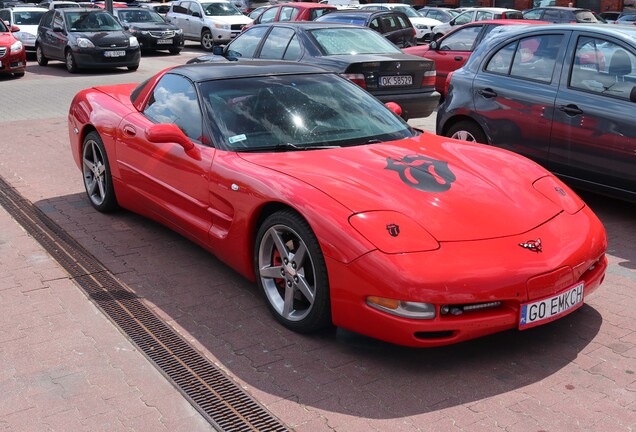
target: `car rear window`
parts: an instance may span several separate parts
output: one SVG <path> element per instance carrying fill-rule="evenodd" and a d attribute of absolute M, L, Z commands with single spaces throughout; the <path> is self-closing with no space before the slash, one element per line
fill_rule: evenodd
<path fill-rule="evenodd" d="M 523 19 L 523 14 L 519 11 L 506 11 L 508 12 L 503 12 L 502 16 L 506 19 Z"/>
<path fill-rule="evenodd" d="M 366 21 L 364 17 L 349 16 L 343 15 L 345 16 L 334 14 L 328 14 L 321 17 L 316 21 L 329 22 L 336 22 L 356 25 L 361 26 L 365 26 Z"/>
<path fill-rule="evenodd" d="M 389 53 L 401 53 L 401 50 L 396 47 L 386 39 L 376 32 L 367 29 L 343 28 L 335 29 L 331 28 L 310 30 L 310 33 L 326 55 L 372 54 Z"/>

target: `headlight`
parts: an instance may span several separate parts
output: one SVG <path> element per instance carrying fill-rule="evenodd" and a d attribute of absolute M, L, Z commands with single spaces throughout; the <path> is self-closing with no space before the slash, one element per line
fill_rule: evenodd
<path fill-rule="evenodd" d="M 436 239 L 421 226 L 409 217 L 401 213 L 393 211 L 369 211 L 351 216 L 348 221 L 357 231 L 382 252 L 392 254 L 438 250 L 440 246 Z"/>
<path fill-rule="evenodd" d="M 18 52 L 22 50 L 23 49 L 23 45 L 21 41 L 17 41 L 11 45 L 10 50 L 11 53 Z"/>
<path fill-rule="evenodd" d="M 27 41 L 34 40 L 36 39 L 35 35 L 32 34 L 27 32 L 19 32 L 16 36 L 21 40 L 26 42 Z"/>
<path fill-rule="evenodd" d="M 230 25 L 228 24 L 223 24 L 215 23 L 214 26 L 219 29 L 230 30 Z"/>
<path fill-rule="evenodd" d="M 436 309 L 434 305 L 430 303 L 403 301 L 372 296 L 366 297 L 366 303 L 370 306 L 382 311 L 395 315 L 407 318 L 416 319 L 434 319 L 436 315 Z"/>
<path fill-rule="evenodd" d="M 79 38 L 78 37 L 77 42 L 78 47 L 83 48 L 95 48 L 94 44 L 88 39 L 86 38 Z"/>
<path fill-rule="evenodd" d="M 183 30 L 179 28 L 180 29 L 176 29 L 175 32 L 175 34 L 179 35 L 183 33 Z"/>
<path fill-rule="evenodd" d="M 132 35 L 129 39 L 129 44 L 131 48 L 135 48 L 139 46 L 139 43 L 137 38 L 133 36 Z"/>
<path fill-rule="evenodd" d="M 138 32 L 142 35 L 148 35 L 149 33 L 149 31 L 142 30 Z"/>

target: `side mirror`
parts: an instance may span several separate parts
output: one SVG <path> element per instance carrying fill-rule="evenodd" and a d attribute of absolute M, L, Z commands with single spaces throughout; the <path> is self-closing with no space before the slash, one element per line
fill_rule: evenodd
<path fill-rule="evenodd" d="M 449 25 L 454 26 L 455 24 L 455 19 L 453 19 L 449 21 Z"/>
<path fill-rule="evenodd" d="M 212 52 L 214 55 L 218 55 L 223 56 L 224 52 L 224 48 L 223 47 L 218 45 L 214 45 L 213 48 Z"/>
<path fill-rule="evenodd" d="M 193 11 L 192 16 L 196 18 L 201 18 L 201 14 L 198 12 L 194 12 Z"/>
<path fill-rule="evenodd" d="M 402 116 L 402 109 L 400 105 L 394 102 L 388 102 L 384 104 L 384 105 L 395 114 L 400 117 Z"/>
<path fill-rule="evenodd" d="M 631 91 L 630 94 L 630 101 L 632 102 L 636 102 L 636 86 L 634 86 Z"/>
<path fill-rule="evenodd" d="M 12 33 L 13 32 L 20 32 L 20 28 L 16 25 L 12 25 L 10 29 Z"/>
<path fill-rule="evenodd" d="M 59 33 L 63 32 L 64 31 L 62 27 L 58 26 L 54 26 L 53 29 L 54 32 Z"/>
<path fill-rule="evenodd" d="M 176 143 L 182 146 L 185 151 L 191 150 L 195 146 L 192 142 L 176 124 L 155 124 L 146 130 L 146 139 L 153 143 Z"/>
<path fill-rule="evenodd" d="M 432 50 L 437 50 L 439 48 L 439 44 L 438 41 L 431 41 L 429 44 L 429 48 Z"/>

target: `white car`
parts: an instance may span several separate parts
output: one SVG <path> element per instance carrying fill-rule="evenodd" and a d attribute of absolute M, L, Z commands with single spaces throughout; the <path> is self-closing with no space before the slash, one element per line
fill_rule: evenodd
<path fill-rule="evenodd" d="M 152 2 L 148 2 L 144 3 L 140 3 L 139 7 L 145 8 L 153 10 L 162 16 L 165 16 L 170 9 L 171 6 L 171 2 L 162 3 Z"/>
<path fill-rule="evenodd" d="M 484 8 L 468 8 L 454 18 L 447 22 L 437 26 L 433 29 L 434 33 L 433 37 L 434 41 L 438 39 L 455 28 L 468 23 L 476 21 L 499 19 L 523 19 L 523 15 L 520 11 L 515 9 L 499 8 L 494 7 L 490 8 L 486 7 Z"/>
<path fill-rule="evenodd" d="M 37 35 L 37 30 L 40 19 L 48 10 L 40 7 L 17 7 L 13 8 L 0 9 L 0 19 L 4 20 L 9 26 L 16 25 L 20 28 L 20 32 L 13 33 L 22 43 L 27 51 L 35 51 L 35 43 Z"/>
<path fill-rule="evenodd" d="M 374 3 L 360 6 L 360 9 L 383 10 L 396 10 L 405 13 L 416 30 L 416 38 L 420 41 L 431 40 L 433 28 L 443 23 L 438 20 L 421 16 L 413 7 L 407 4 L 397 3 Z"/>
<path fill-rule="evenodd" d="M 171 8 L 165 16 L 166 21 L 176 25 L 183 30 L 185 39 L 199 41 L 204 50 L 211 51 L 214 45 L 227 43 L 239 34 L 245 25 L 250 24 L 253 20 L 240 12 L 230 1 L 211 1 L 181 0 L 173 2 Z"/>

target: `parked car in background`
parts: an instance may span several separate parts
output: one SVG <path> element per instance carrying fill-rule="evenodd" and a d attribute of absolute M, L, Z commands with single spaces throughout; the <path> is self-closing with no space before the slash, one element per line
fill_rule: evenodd
<path fill-rule="evenodd" d="M 402 107 L 403 117 L 408 118 L 425 117 L 431 114 L 437 105 L 439 96 L 434 90 L 435 66 L 432 61 L 406 54 L 375 32 L 367 28 L 333 23 L 321 23 L 315 22 L 299 22 L 277 23 L 255 26 L 247 30 L 224 48 L 218 47 L 214 50 L 217 55 L 195 58 L 189 62 L 240 61 L 244 59 L 259 59 L 288 60 L 317 65 L 342 75 L 364 88 L 383 102 L 396 102 Z"/>
<path fill-rule="evenodd" d="M 374 4 L 361 5 L 359 9 L 363 10 L 367 9 L 374 10 L 393 10 L 402 12 L 408 17 L 416 31 L 416 38 L 420 41 L 427 41 L 432 39 L 432 28 L 443 23 L 435 19 L 423 17 L 416 12 L 410 5 L 402 3 L 372 3 Z"/>
<path fill-rule="evenodd" d="M 568 7 L 555 7 L 541 7 L 528 10 L 523 12 L 523 18 L 529 20 L 536 20 L 545 21 L 553 23 L 594 23 L 598 22 L 592 11 L 588 9 Z"/>
<path fill-rule="evenodd" d="M 149 3 L 144 3 L 140 4 L 140 7 L 145 8 L 147 8 L 153 10 L 163 17 L 165 17 L 165 16 L 170 9 L 172 2 L 160 3 L 156 3 L 153 2 Z"/>
<path fill-rule="evenodd" d="M 49 9 L 77 8 L 80 7 L 78 3 L 73 1 L 57 0 L 53 1 L 48 1 L 39 3 L 38 7 L 43 7 Z"/>
<path fill-rule="evenodd" d="M 361 10 L 358 9 L 354 10 L 338 10 L 322 16 L 316 19 L 317 22 L 334 22 L 344 24 L 350 24 L 367 27 L 378 32 L 397 46 L 402 48 L 410 46 L 416 45 L 416 31 L 408 18 L 404 13 L 397 11 L 391 11 Z"/>
<path fill-rule="evenodd" d="M 632 25 L 636 25 L 636 14 L 625 14 L 618 18 L 614 23 L 615 24 Z"/>
<path fill-rule="evenodd" d="M 454 9 L 433 7 L 423 7 L 417 10 L 418 14 L 424 17 L 435 19 L 443 23 L 447 22 L 459 15 L 461 13 Z"/>
<path fill-rule="evenodd" d="M 325 4 L 334 6 L 339 9 L 353 9 L 357 8 L 361 5 L 360 4 L 359 0 L 320 0 L 319 4 Z"/>
<path fill-rule="evenodd" d="M 621 13 L 622 12 L 616 11 L 607 11 L 599 14 L 601 18 L 602 18 L 608 23 L 612 24 L 617 20 Z"/>
<path fill-rule="evenodd" d="M 50 60 L 64 61 L 68 72 L 74 73 L 83 68 L 104 68 L 127 67 L 130 71 L 138 70 L 140 59 L 140 47 L 137 38 L 125 30 L 115 17 L 105 10 L 73 8 L 49 10 L 43 17 L 38 28 L 38 35 L 36 41 L 36 56 L 39 66 L 46 66 Z"/>
<path fill-rule="evenodd" d="M 141 50 L 167 50 L 172 54 L 179 54 L 184 45 L 183 31 L 175 25 L 167 22 L 155 11 L 145 8 L 123 8 L 113 10 L 115 15 L 123 26 L 138 39 Z"/>
<path fill-rule="evenodd" d="M 468 23 L 476 21 L 500 19 L 523 19 L 523 14 L 519 11 L 514 9 L 498 8 L 468 8 L 454 18 L 447 22 L 437 26 L 433 30 L 433 39 L 436 40 L 440 38 L 445 34 L 450 32 L 452 29 Z"/>
<path fill-rule="evenodd" d="M 250 25 L 263 24 L 274 22 L 297 21 L 312 21 L 330 11 L 336 10 L 335 6 L 328 5 L 310 2 L 289 2 L 268 7 L 254 19 L 253 23 L 243 28 L 245 31 Z"/>
<path fill-rule="evenodd" d="M 167 22 L 174 24 L 183 30 L 185 40 L 192 40 L 200 42 L 204 50 L 211 51 L 215 44 L 225 44 L 237 36 L 245 25 L 250 24 L 252 20 L 239 11 L 230 1 L 204 1 L 180 0 L 173 2 L 170 10 L 165 17 Z"/>
<path fill-rule="evenodd" d="M 513 30 L 501 36 L 493 36 L 482 43 L 464 66 L 452 74 L 447 99 L 438 109 L 437 132 L 442 135 L 486 143 L 518 152 L 535 160 L 572 184 L 636 201 L 636 126 L 633 115 L 636 105 L 636 28 L 624 26 L 563 24 L 523 28 L 522 32 Z"/>
<path fill-rule="evenodd" d="M 232 2 L 238 10 L 239 9 L 243 14 L 250 15 L 256 9 L 263 7 L 267 7 L 278 3 L 278 0 L 232 0 Z"/>
<path fill-rule="evenodd" d="M 262 14 L 265 10 L 269 8 L 269 6 L 259 6 L 248 13 L 244 12 L 247 16 L 253 20 L 255 19 Z"/>
<path fill-rule="evenodd" d="M 546 22 L 508 19 L 504 20 L 494 20 L 478 21 L 467 24 L 455 29 L 441 38 L 428 44 L 402 49 L 406 53 L 419 56 L 435 61 L 436 67 L 436 78 L 435 89 L 445 98 L 447 76 L 452 72 L 462 67 L 479 44 L 496 28 L 502 26 L 513 26 L 539 24 L 547 24 Z"/>
<path fill-rule="evenodd" d="M 20 32 L 14 32 L 14 36 L 20 40 L 27 51 L 35 51 L 35 42 L 37 34 L 37 28 L 40 20 L 47 11 L 47 9 L 36 7 L 14 7 L 14 8 L 0 9 L 0 18 L 6 23 L 9 28 L 14 25 L 16 25 L 20 28 Z"/>
<path fill-rule="evenodd" d="M 18 32 L 20 31 L 19 27 L 14 25 L 9 27 L 5 24 L 3 20 L 0 20 L 0 74 L 4 75 L 9 74 L 18 77 L 24 76 L 26 67 L 26 52 L 23 43 L 14 36 L 13 32 Z"/>

